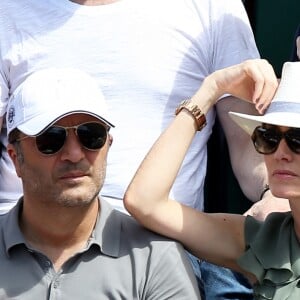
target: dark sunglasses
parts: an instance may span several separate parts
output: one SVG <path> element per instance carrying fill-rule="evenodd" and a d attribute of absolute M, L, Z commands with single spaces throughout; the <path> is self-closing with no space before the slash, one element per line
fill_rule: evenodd
<path fill-rule="evenodd" d="M 46 155 L 50 155 L 55 154 L 60 151 L 63 147 L 65 143 L 68 133 L 68 129 L 74 129 L 75 133 L 79 140 L 81 144 L 85 149 L 93 151 L 97 151 L 103 147 L 106 141 L 109 129 L 109 127 L 105 127 L 103 124 L 96 122 L 89 122 L 74 126 L 66 127 L 55 125 L 48 128 L 40 134 L 36 136 L 34 136 L 35 138 L 37 148 L 42 154 Z M 18 141 L 29 137 L 31 136 L 26 136 L 19 139 L 15 141 Z"/>
<path fill-rule="evenodd" d="M 275 127 L 269 128 L 264 128 L 263 126 L 259 126 L 255 128 L 255 129 L 252 135 L 252 140 L 256 151 L 262 154 L 270 154 L 274 153 L 277 149 L 282 138 L 284 138 L 290 150 L 295 153 L 300 154 L 300 128 L 292 128 L 284 132 L 278 131 Z"/>

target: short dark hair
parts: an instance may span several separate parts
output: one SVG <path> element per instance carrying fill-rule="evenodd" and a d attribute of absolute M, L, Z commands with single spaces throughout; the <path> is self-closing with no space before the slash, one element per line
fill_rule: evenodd
<path fill-rule="evenodd" d="M 20 135 L 20 131 L 16 128 L 14 129 L 9 133 L 8 138 L 9 143 L 13 144 L 14 143 L 19 139 Z"/>

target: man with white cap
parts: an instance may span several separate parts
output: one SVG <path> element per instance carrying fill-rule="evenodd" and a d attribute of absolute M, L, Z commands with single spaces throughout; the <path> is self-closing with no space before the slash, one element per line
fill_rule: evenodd
<path fill-rule="evenodd" d="M 254 285 L 254 299 L 294 300 L 300 299 L 300 288 L 299 284 L 300 274 L 299 253 L 300 231 L 300 91 L 299 87 L 300 71 L 300 62 L 289 62 L 284 65 L 281 82 L 276 92 L 277 83 L 275 74 L 270 65 L 263 60 L 252 60 L 211 74 L 192 98 L 193 110 L 177 110 L 177 117 L 155 143 L 139 168 L 125 195 L 124 201 L 128 210 L 146 227 L 180 241 L 188 249 L 198 257 L 243 273 Z M 264 115 L 250 115 L 231 112 L 231 117 L 251 136 L 256 151 L 263 154 L 267 169 L 270 189 L 276 197 L 289 199 L 292 212 L 275 212 L 270 214 L 264 222 L 258 221 L 255 217 L 229 214 L 206 214 L 187 207 L 169 199 L 169 192 L 185 154 L 196 132 L 205 126 L 205 113 L 223 93 L 229 93 L 241 98 L 255 103 L 259 100 L 266 106 L 273 100 Z"/>
<path fill-rule="evenodd" d="M 193 272 L 183 249 L 179 244 L 144 229 L 131 217 L 116 210 L 98 196 L 104 181 L 106 170 L 106 159 L 112 139 L 109 131 L 112 126 L 103 96 L 92 77 L 81 71 L 74 69 L 43 69 L 32 74 L 18 87 L 9 100 L 7 117 L 8 139 L 8 152 L 22 181 L 24 194 L 15 207 L 8 214 L 0 216 L 0 299 L 165 299 L 201 299 Z"/>

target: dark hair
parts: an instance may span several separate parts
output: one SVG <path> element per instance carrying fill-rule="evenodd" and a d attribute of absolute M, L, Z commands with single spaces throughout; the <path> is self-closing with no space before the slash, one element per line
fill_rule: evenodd
<path fill-rule="evenodd" d="M 8 140 L 10 144 L 14 144 L 14 146 L 16 150 L 17 158 L 20 164 L 22 164 L 24 161 L 24 156 L 22 151 L 21 146 L 19 142 L 20 134 L 21 132 L 16 128 L 10 132 L 8 136 Z"/>
<path fill-rule="evenodd" d="M 8 138 L 9 143 L 13 144 L 14 142 L 15 144 L 16 140 L 18 140 L 20 136 L 20 131 L 16 128 L 14 129 L 9 133 Z"/>

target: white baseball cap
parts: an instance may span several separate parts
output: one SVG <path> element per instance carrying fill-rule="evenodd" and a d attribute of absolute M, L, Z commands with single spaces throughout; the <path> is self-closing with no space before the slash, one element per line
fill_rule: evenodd
<path fill-rule="evenodd" d="M 80 70 L 72 68 L 49 68 L 37 71 L 29 76 L 14 92 L 9 99 L 6 117 L 7 131 L 8 135 L 13 129 L 17 128 L 27 135 L 36 135 L 62 118 L 75 113 L 84 113 L 95 117 L 110 127 L 114 127 L 114 125 L 108 121 L 108 109 L 103 95 L 96 81 L 88 74 Z"/>
<path fill-rule="evenodd" d="M 234 112 L 229 112 L 232 119 L 242 128 L 251 135 L 256 127 L 264 123 L 274 125 L 290 127 L 300 128 L 300 62 L 286 62 L 283 66 L 281 81 L 274 97 L 270 105 L 265 114 L 260 116 L 250 115 Z"/>

